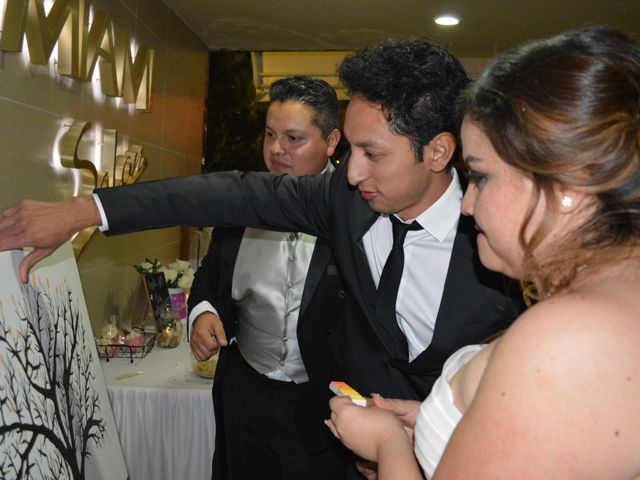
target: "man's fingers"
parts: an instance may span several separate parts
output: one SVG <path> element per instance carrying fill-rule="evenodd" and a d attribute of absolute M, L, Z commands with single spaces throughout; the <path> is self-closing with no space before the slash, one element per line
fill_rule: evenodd
<path fill-rule="evenodd" d="M 190 343 L 192 351 L 198 361 L 203 361 L 208 359 L 219 351 L 220 346 L 216 340 L 216 337 L 194 333 L 191 338 L 191 342 Z"/>
<path fill-rule="evenodd" d="M 192 351 L 194 355 L 198 361 L 204 361 L 208 359 L 211 355 L 204 352 L 203 351 L 201 347 L 197 347 L 193 348 L 192 346 Z"/>
<path fill-rule="evenodd" d="M 5 218 L 0 221 L 0 251 L 20 248 L 22 245 L 16 220 L 12 218 Z"/>
<path fill-rule="evenodd" d="M 202 342 L 192 340 L 191 345 L 192 352 L 198 361 L 204 361 L 208 359 L 217 352 L 218 348 L 214 346 L 214 348 L 210 348 L 202 344 Z"/>
<path fill-rule="evenodd" d="M 197 317 L 193 324 L 193 329 L 191 337 L 191 347 L 195 357 L 200 361 L 204 361 L 219 351 L 220 347 L 224 347 L 228 344 L 223 325 L 218 316 L 210 312 L 204 312 Z"/>
<path fill-rule="evenodd" d="M 220 348 L 221 347 L 227 346 L 228 342 L 227 340 L 225 331 L 222 322 L 218 321 L 213 324 L 213 331 L 214 331 L 213 335 L 215 336 L 215 340 Z"/>
<path fill-rule="evenodd" d="M 22 201 L 4 210 L 3 217 L 0 221 L 0 249 L 3 250 L 28 246 L 36 248 L 49 249 L 51 253 L 58 247 L 71 238 L 74 233 L 88 227 L 100 225 L 100 214 L 92 197 L 78 197 L 62 202 L 53 203 L 29 201 Z"/>
<path fill-rule="evenodd" d="M 2 213 L 3 217 L 8 218 L 6 217 L 10 217 L 16 213 L 18 209 L 18 206 L 14 204 L 14 205 L 11 206 L 3 210 Z"/>
<path fill-rule="evenodd" d="M 50 255 L 53 251 L 53 249 L 36 249 L 31 252 L 22 259 L 19 266 L 19 277 L 20 281 L 24 284 L 28 283 L 28 275 L 31 269 L 37 262 Z"/>

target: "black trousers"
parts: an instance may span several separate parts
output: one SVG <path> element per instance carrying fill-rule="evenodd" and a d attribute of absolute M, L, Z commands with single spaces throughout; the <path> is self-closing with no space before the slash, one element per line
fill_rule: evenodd
<path fill-rule="evenodd" d="M 222 405 L 221 412 L 216 412 L 216 423 L 224 422 L 223 438 L 217 439 L 216 443 L 223 442 L 225 446 L 214 453 L 214 480 L 319 480 L 345 478 L 343 461 L 332 451 L 317 455 L 307 454 L 301 446 L 300 435 L 294 419 L 294 412 L 306 385 L 272 380 L 254 370 L 242 357 L 236 345 L 231 345 L 225 372 L 215 388 L 220 390 Z M 222 469 L 219 462 L 227 463 Z"/>

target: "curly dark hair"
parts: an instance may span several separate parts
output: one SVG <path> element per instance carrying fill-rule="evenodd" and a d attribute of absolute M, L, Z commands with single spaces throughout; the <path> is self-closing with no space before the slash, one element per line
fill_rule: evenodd
<path fill-rule="evenodd" d="M 389 124 L 391 131 L 407 137 L 410 141 L 418 162 L 422 161 L 423 148 L 439 133 L 449 132 L 458 137 L 460 123 L 455 114 L 455 100 L 461 90 L 468 84 L 469 80 L 463 68 L 457 59 L 443 48 L 432 44 L 422 39 L 410 39 L 408 40 L 387 40 L 375 46 L 365 48 L 344 59 L 338 70 L 339 78 L 351 95 L 356 95 L 381 106 Z"/>
<path fill-rule="evenodd" d="M 269 89 L 270 103 L 278 101 L 279 102 L 292 101 L 301 103 L 313 109 L 314 113 L 312 119 L 312 123 L 320 129 L 325 139 L 333 130 L 338 128 L 339 120 L 339 104 L 335 90 L 324 80 L 306 76 L 291 76 L 276 81 L 272 83 Z"/>
<path fill-rule="evenodd" d="M 476 125 L 486 134 L 500 158 L 532 178 L 535 190 L 520 230 L 520 242 L 525 252 L 522 282 L 533 285 L 542 296 L 566 288 L 585 265 L 592 269 L 640 242 L 640 43 L 622 32 L 603 27 L 591 27 L 527 44 L 500 55 L 483 75 L 460 96 L 458 107 L 468 120 Z M 552 251 L 546 250 L 544 258 L 534 255 L 535 250 L 548 235 L 559 210 L 554 188 L 559 185 L 584 192 L 594 198 L 591 212 L 582 226 L 565 234 Z M 528 239 L 525 232 L 541 195 L 546 198 L 547 209 L 545 221 Z"/>

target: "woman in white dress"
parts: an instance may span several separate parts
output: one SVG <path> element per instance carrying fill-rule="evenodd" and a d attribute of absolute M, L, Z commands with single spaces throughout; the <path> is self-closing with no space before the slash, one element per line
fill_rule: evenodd
<path fill-rule="evenodd" d="M 371 407 L 356 407 L 344 398 L 333 398 L 330 427 L 343 443 L 364 458 L 378 462 L 378 479 L 420 479 L 423 474 L 436 479 L 640 479 L 640 45 L 621 32 L 595 27 L 524 45 L 499 57 L 461 97 L 463 157 L 470 171 L 470 184 L 463 201 L 463 212 L 475 217 L 480 258 L 486 267 L 519 279 L 533 304 L 499 339 L 485 346 L 469 346 L 451 357 L 430 396 L 423 403 L 373 398 Z"/>

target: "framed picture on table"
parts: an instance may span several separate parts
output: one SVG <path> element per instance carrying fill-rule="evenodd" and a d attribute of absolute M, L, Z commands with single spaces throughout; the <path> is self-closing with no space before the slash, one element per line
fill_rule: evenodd
<path fill-rule="evenodd" d="M 164 305 L 170 304 L 170 295 L 164 274 L 161 272 L 158 273 L 140 274 L 134 292 L 126 317 L 131 326 L 140 328 L 149 327 L 154 328 L 157 322 L 160 320 L 159 315 L 161 310 Z"/>

